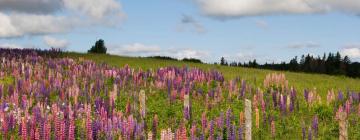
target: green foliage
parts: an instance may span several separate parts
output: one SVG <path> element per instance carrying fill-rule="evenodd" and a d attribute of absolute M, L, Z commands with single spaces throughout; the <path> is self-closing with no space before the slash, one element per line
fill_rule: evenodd
<path fill-rule="evenodd" d="M 88 53 L 95 53 L 106 54 L 107 50 L 107 48 L 105 46 L 104 40 L 100 39 L 101 40 L 96 41 L 95 45 L 90 48 L 92 49 L 88 50 Z"/>

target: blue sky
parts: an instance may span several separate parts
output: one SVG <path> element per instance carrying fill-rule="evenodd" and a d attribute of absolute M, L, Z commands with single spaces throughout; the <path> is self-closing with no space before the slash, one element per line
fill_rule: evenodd
<path fill-rule="evenodd" d="M 104 38 L 109 53 L 113 54 L 135 56 L 166 55 L 179 58 L 188 57 L 199 58 L 206 62 L 212 62 L 219 61 L 220 57 L 224 56 L 231 61 L 247 61 L 251 59 L 256 59 L 260 62 L 274 62 L 287 61 L 294 56 L 309 53 L 315 55 L 321 55 L 325 52 L 334 52 L 339 51 L 345 55 L 349 55 L 354 61 L 358 61 L 360 57 L 360 40 L 359 36 L 360 30 L 360 4 L 357 0 L 308 0 L 311 2 L 305 4 L 298 0 L 285 0 L 280 3 L 276 1 L 254 0 L 153 0 L 149 1 L 131 0 L 55 0 L 51 1 L 43 0 L 31 0 L 26 3 L 30 8 L 25 8 L 22 4 L 26 0 L 5 0 L 0 2 L 0 25 L 0 47 L 36 47 L 40 48 L 59 47 L 69 51 L 86 52 L 97 39 Z"/>

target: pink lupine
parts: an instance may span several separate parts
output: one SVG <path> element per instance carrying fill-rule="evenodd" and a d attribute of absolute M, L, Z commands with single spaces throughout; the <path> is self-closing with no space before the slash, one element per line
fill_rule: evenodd
<path fill-rule="evenodd" d="M 206 112 L 204 112 L 203 111 L 201 121 L 203 134 L 204 133 L 206 132 L 207 125 Z"/>
<path fill-rule="evenodd" d="M 86 108 L 86 125 L 85 123 L 86 127 L 85 125 L 86 129 L 86 134 L 88 135 L 86 135 L 88 140 L 92 140 L 93 139 L 92 132 L 92 124 L 91 115 L 90 113 L 91 109 L 90 105 L 88 105 L 84 108 Z"/>
<path fill-rule="evenodd" d="M 24 118 L 22 118 L 21 129 L 21 139 L 23 140 L 27 140 L 27 126 L 26 119 Z"/>
<path fill-rule="evenodd" d="M 60 131 L 59 138 L 60 140 L 65 139 L 65 124 L 64 120 L 61 120 L 60 125 Z"/>
<path fill-rule="evenodd" d="M 153 139 L 156 139 L 157 131 L 158 121 L 158 117 L 156 114 L 153 119 L 152 125 L 152 129 Z"/>
<path fill-rule="evenodd" d="M 351 104 L 350 100 L 347 100 L 345 103 L 345 110 L 347 114 L 350 114 L 351 108 Z"/>
<path fill-rule="evenodd" d="M 176 140 L 187 140 L 188 139 L 187 136 L 187 131 L 184 123 L 182 123 L 176 132 Z"/>
<path fill-rule="evenodd" d="M 190 135 L 191 137 L 189 138 L 193 139 L 191 140 L 196 139 L 196 130 L 197 128 L 195 123 L 193 123 L 190 130 Z"/>
<path fill-rule="evenodd" d="M 275 122 L 274 120 L 271 120 L 271 133 L 272 137 L 275 137 L 276 133 L 276 129 Z"/>
<path fill-rule="evenodd" d="M 40 136 L 39 129 L 37 126 L 35 129 L 35 134 L 34 139 L 36 140 L 40 140 Z"/>

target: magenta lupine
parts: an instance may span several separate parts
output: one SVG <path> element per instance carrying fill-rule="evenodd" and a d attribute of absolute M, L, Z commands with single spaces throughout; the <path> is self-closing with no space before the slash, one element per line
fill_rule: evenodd
<path fill-rule="evenodd" d="M 35 133 L 34 140 L 40 140 L 39 128 L 37 126 L 35 129 Z"/>
<path fill-rule="evenodd" d="M 190 136 L 191 140 L 197 139 L 196 138 L 196 130 L 197 128 L 196 123 L 193 123 L 190 130 Z"/>
<path fill-rule="evenodd" d="M 88 106 L 85 106 L 86 114 L 86 122 L 85 120 L 86 124 L 85 123 L 86 127 L 85 125 L 86 129 L 86 134 L 88 135 L 86 135 L 88 140 L 92 140 L 93 139 L 92 132 L 93 134 L 92 129 L 92 124 L 91 115 L 90 113 L 91 109 L 90 105 L 86 105 Z"/>

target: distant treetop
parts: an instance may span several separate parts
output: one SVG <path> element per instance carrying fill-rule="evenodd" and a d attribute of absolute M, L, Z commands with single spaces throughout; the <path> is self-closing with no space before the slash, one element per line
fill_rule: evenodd
<path fill-rule="evenodd" d="M 100 39 L 97 41 L 96 41 L 95 45 L 90 48 L 90 50 L 88 50 L 88 53 L 97 53 L 106 54 L 107 50 L 107 48 L 105 46 L 104 40 Z"/>

